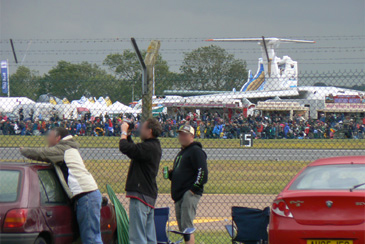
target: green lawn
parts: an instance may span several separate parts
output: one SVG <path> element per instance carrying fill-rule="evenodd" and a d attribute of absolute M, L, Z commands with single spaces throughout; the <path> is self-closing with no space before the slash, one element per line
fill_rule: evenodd
<path fill-rule="evenodd" d="M 205 193 L 210 194 L 278 194 L 293 177 L 304 167 L 310 162 L 303 161 L 269 161 L 261 160 L 255 161 L 233 160 L 208 160 L 209 178 L 208 184 L 205 187 Z M 106 192 L 105 185 L 110 184 L 116 193 L 124 193 L 125 182 L 127 175 L 129 164 L 129 160 L 86 160 L 84 163 L 97 182 L 102 192 Z M 160 170 L 157 180 L 160 194 L 170 193 L 170 181 L 163 178 L 162 169 L 165 166 L 172 167 L 172 161 L 161 161 Z"/>
<path fill-rule="evenodd" d="M 278 194 L 288 182 L 305 166 L 310 162 L 299 161 L 260 161 L 226 160 L 208 160 L 209 176 L 209 181 L 205 189 L 205 193 L 216 194 Z M 103 192 L 105 191 L 105 185 L 110 184 L 116 192 L 123 193 L 129 164 L 127 160 L 94 160 L 85 162 L 86 166 L 96 179 Z M 172 167 L 172 161 L 162 161 L 160 166 L 161 170 L 157 178 L 159 190 L 161 194 L 170 192 L 170 181 L 163 178 L 162 171 L 162 167 L 167 166 Z"/>
<path fill-rule="evenodd" d="M 195 232 L 195 236 L 196 244 L 202 244 L 221 243 L 231 243 L 231 239 L 228 234 L 227 231 L 223 230 L 224 226 L 222 224 L 222 230 L 209 231 L 205 230 L 199 230 L 199 229 Z M 180 236 L 172 234 L 170 234 L 170 238 L 172 241 L 176 241 L 180 239 Z"/>
<path fill-rule="evenodd" d="M 208 231 L 203 231 L 198 229 L 195 234 L 196 243 L 198 244 L 202 244 L 221 243 L 231 243 L 231 238 L 230 238 L 228 233 L 224 230 Z M 222 224 L 222 229 L 224 228 Z"/>
<path fill-rule="evenodd" d="M 287 149 L 365 149 L 365 139 L 360 140 L 350 139 L 334 139 L 330 140 L 324 139 L 300 140 L 296 139 L 280 139 L 266 140 L 260 139 L 254 141 L 254 145 L 253 148 Z M 0 136 L 0 147 L 19 147 L 21 146 L 36 147 L 45 145 L 45 137 L 39 136 Z M 119 137 L 76 137 L 81 147 L 88 148 L 112 148 L 118 146 Z M 205 148 L 240 148 L 240 144 L 238 139 L 196 139 L 201 142 Z M 161 138 L 161 143 L 163 148 L 178 148 L 180 147 L 176 138 Z M 139 142 L 138 137 L 134 141 Z"/>

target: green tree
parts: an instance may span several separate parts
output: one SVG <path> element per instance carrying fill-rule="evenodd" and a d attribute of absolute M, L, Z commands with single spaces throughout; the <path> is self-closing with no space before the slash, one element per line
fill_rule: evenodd
<path fill-rule="evenodd" d="M 24 66 L 19 66 L 16 71 L 16 72 L 12 74 L 9 78 L 10 82 L 10 92 L 11 96 L 16 97 L 27 97 L 34 100 L 38 99 L 39 93 L 40 81 L 41 77 L 38 72 L 34 70 L 30 70 L 30 69 Z"/>
<path fill-rule="evenodd" d="M 56 67 L 52 68 L 44 77 L 41 81 L 40 94 L 49 93 L 60 98 L 65 97 L 71 100 L 79 99 L 82 95 L 89 96 L 93 96 L 97 97 L 102 96 L 109 96 L 112 100 L 116 100 L 120 98 L 115 91 L 115 87 L 117 83 L 115 78 L 97 65 L 86 62 L 83 62 L 79 64 L 74 64 L 64 61 L 59 61 Z"/>
<path fill-rule="evenodd" d="M 136 55 L 133 51 L 129 50 L 125 50 L 121 53 L 110 54 L 106 57 L 103 63 L 105 65 L 112 71 L 116 79 L 118 79 L 122 87 L 119 91 L 123 96 L 122 102 L 127 103 L 141 98 L 142 85 L 141 74 L 142 76 L 140 65 L 138 59 Z M 155 69 L 155 94 L 159 95 L 163 94 L 163 90 L 170 89 L 174 86 L 175 79 L 173 79 L 175 74 L 169 70 L 168 63 L 159 55 L 156 62 Z M 147 51 L 142 51 L 142 56 L 144 57 Z"/>
<path fill-rule="evenodd" d="M 234 88 L 239 89 L 244 83 L 247 78 L 247 73 L 246 62 L 239 59 L 235 59 L 233 54 L 229 54 L 225 49 L 214 45 L 201 47 L 190 52 L 186 53 L 182 64 L 180 70 L 184 78 L 182 82 L 185 89 L 202 90 L 231 90 Z"/>

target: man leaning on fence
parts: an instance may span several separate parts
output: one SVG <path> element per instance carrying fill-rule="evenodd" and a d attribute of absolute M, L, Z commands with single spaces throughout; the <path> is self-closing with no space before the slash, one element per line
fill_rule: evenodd
<path fill-rule="evenodd" d="M 169 173 L 169 177 L 171 181 L 171 194 L 175 204 L 176 217 L 180 231 L 183 231 L 187 228 L 194 228 L 193 221 L 195 219 L 197 207 L 204 190 L 204 186 L 208 180 L 207 157 L 206 153 L 203 151 L 201 143 L 194 141 L 195 132 L 193 127 L 190 125 L 182 125 L 178 131 L 178 139 L 182 147 L 181 151 L 178 154 L 175 159 L 173 169 Z M 194 244 L 195 240 L 194 235 L 185 235 L 184 238 L 186 244 Z"/>
<path fill-rule="evenodd" d="M 126 187 L 127 197 L 130 198 L 129 214 L 130 220 L 129 230 L 130 244 L 157 244 L 154 217 L 154 208 L 157 197 L 158 191 L 156 179 L 162 154 L 160 142 L 157 138 L 162 133 L 162 128 L 159 122 L 155 118 L 151 118 L 142 124 L 140 132 L 141 143 L 136 144 L 132 141 L 131 134 L 128 123 L 124 122 L 121 127 L 121 139 L 119 144 L 119 148 L 122 153 L 128 156 L 131 160 L 126 183 Z"/>
<path fill-rule="evenodd" d="M 85 166 L 78 149 L 79 147 L 78 143 L 74 141 L 72 136 L 68 135 L 68 131 L 62 127 L 57 127 L 50 131 L 47 138 L 49 147 L 37 149 L 31 148 L 20 148 L 21 154 L 29 159 L 51 163 L 55 166 L 56 172 L 64 189 L 75 205 L 77 218 L 81 239 L 83 244 L 97 244 L 102 243 L 100 225 L 100 213 L 102 201 L 102 197 L 97 185 L 93 177 L 88 171 Z"/>

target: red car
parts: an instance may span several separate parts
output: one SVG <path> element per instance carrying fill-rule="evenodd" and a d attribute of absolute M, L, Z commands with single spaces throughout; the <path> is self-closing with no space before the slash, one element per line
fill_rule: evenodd
<path fill-rule="evenodd" d="M 269 244 L 365 244 L 365 156 L 352 156 L 350 157 L 340 157 L 321 159 L 310 164 L 300 172 L 294 178 L 277 197 L 273 203 L 271 211 L 269 230 Z"/>
<path fill-rule="evenodd" d="M 78 226 L 72 204 L 66 195 L 53 168 L 45 164 L 11 163 L 0 163 L 0 243 L 45 244 L 63 244 L 79 242 Z M 116 220 L 114 207 L 108 203 L 107 199 L 103 197 L 103 202 L 101 212 L 101 224 L 102 238 L 104 243 L 112 243 L 116 241 Z"/>

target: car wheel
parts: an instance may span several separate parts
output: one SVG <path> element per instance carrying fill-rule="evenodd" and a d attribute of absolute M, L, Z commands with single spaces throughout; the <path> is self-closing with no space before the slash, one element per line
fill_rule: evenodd
<path fill-rule="evenodd" d="M 40 237 L 39 237 L 35 240 L 34 244 L 47 244 L 47 242 L 44 238 Z"/>

